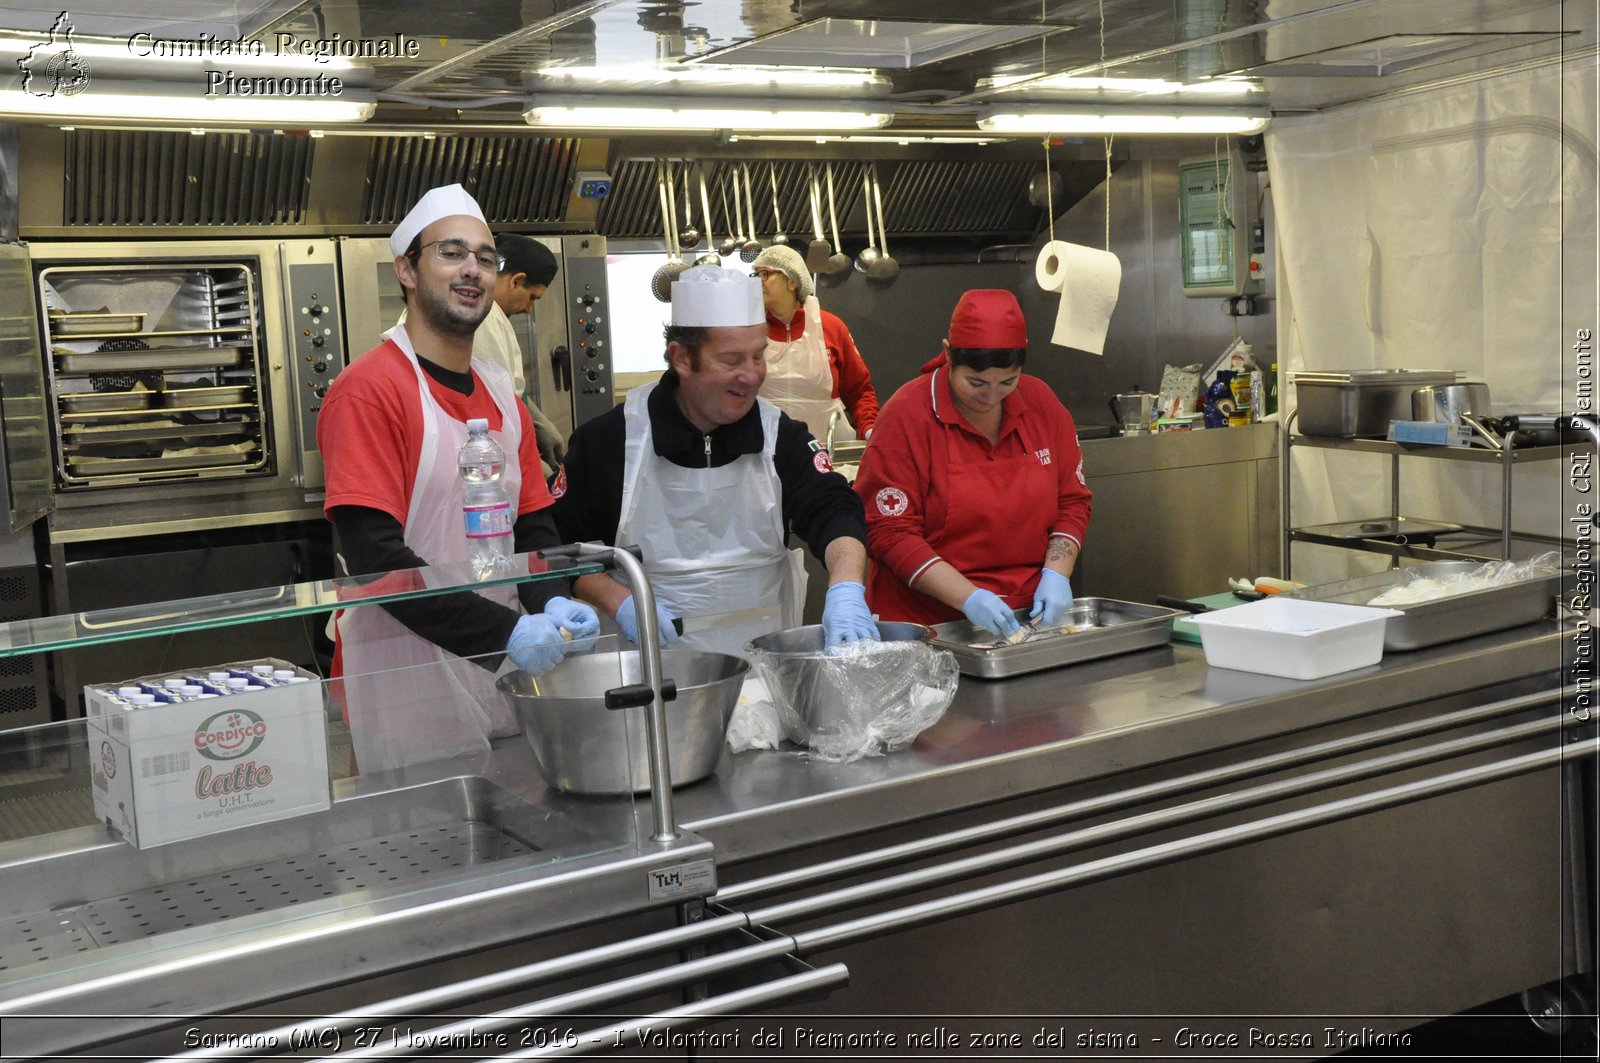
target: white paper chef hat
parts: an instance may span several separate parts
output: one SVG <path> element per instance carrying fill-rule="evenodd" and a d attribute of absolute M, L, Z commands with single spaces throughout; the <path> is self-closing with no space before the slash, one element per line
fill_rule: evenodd
<path fill-rule="evenodd" d="M 681 274 L 671 286 L 672 324 L 679 326 L 745 326 L 764 323 L 765 315 L 760 280 L 743 271 L 711 265 L 690 268 Z"/>
<path fill-rule="evenodd" d="M 411 242 L 430 223 L 446 217 L 463 214 L 488 224 L 477 202 L 459 183 L 431 189 L 421 197 L 409 213 L 403 218 L 390 237 L 389 244 L 393 255 L 397 257 L 404 255 Z"/>

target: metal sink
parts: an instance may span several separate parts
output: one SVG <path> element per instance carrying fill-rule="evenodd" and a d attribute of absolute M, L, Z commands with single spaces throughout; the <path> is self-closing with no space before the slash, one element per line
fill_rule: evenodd
<path fill-rule="evenodd" d="M 391 892 L 441 884 L 483 865 L 545 862 L 589 837 L 571 824 L 478 776 L 458 776 L 426 784 L 345 796 L 325 812 L 147 850 L 110 839 L 104 828 L 82 828 L 46 837 L 65 844 L 41 854 L 39 837 L 0 846 L 0 971 L 166 933 L 293 908 L 336 908 Z"/>

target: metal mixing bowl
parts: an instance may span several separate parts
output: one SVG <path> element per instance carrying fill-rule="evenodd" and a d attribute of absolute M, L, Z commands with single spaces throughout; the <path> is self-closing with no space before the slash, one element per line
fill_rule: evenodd
<path fill-rule="evenodd" d="M 547 782 L 563 792 L 589 794 L 641 793 L 650 787 L 645 707 L 609 711 L 604 704 L 605 690 L 642 681 L 638 651 L 572 656 L 537 678 L 523 672 L 508 673 L 496 682 L 519 721 Z M 739 657 L 682 649 L 661 650 L 662 676 L 677 683 L 677 698 L 666 703 L 670 773 L 673 787 L 694 782 L 712 773 L 721 755 L 728 725 L 750 663 Z"/>
<path fill-rule="evenodd" d="M 809 732 L 823 733 L 834 731 L 851 719 L 845 710 L 862 695 L 859 687 L 847 684 L 874 678 L 828 665 L 822 626 L 810 625 L 780 631 L 754 639 L 747 647 L 754 655 L 776 705 L 793 710 Z M 902 622 L 878 622 L 879 639 L 884 642 L 929 641 L 932 632 L 927 626 Z M 885 654 L 880 667 L 891 673 L 903 670 L 903 659 L 898 655 Z M 866 666 L 866 659 L 858 659 L 861 668 Z"/>

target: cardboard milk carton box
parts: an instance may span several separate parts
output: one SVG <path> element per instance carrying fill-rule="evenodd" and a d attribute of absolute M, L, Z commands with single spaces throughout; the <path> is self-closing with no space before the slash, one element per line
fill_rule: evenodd
<path fill-rule="evenodd" d="M 280 660 L 260 659 L 199 670 L 194 669 L 85 688 L 95 814 L 136 847 L 146 848 L 328 809 L 331 802 L 322 682 L 315 676 Z"/>

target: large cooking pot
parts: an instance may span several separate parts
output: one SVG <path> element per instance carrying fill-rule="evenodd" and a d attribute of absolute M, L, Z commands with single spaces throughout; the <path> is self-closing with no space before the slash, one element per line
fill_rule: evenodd
<path fill-rule="evenodd" d="M 1463 424 L 1463 414 L 1483 419 L 1491 415 L 1490 391 L 1487 385 L 1480 382 L 1460 382 L 1420 387 L 1412 391 L 1411 400 L 1412 419 L 1416 421 L 1457 424 Z"/>
<path fill-rule="evenodd" d="M 605 690 L 642 681 L 638 651 L 571 656 L 539 677 L 512 671 L 496 682 L 518 719 L 547 783 L 565 792 L 587 794 L 639 793 L 650 789 L 646 707 L 611 710 L 605 707 Z M 674 787 L 698 781 L 714 771 L 725 742 L 726 730 L 750 665 L 740 657 L 682 649 L 661 650 L 662 679 L 676 682 L 676 698 L 666 703 L 670 775 Z"/>

